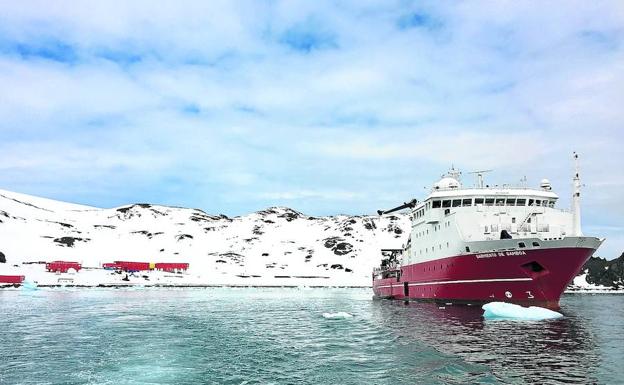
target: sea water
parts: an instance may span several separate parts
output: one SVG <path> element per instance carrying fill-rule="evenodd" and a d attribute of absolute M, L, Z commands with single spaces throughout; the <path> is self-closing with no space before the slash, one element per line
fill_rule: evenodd
<path fill-rule="evenodd" d="M 208 289 L 96 289 L 17 291 L 0 291 L 0 384 L 394 384 L 559 384 L 622 383 L 624 379 L 624 295 L 567 295 L 561 301 L 563 318 L 536 322 L 490 322 L 483 320 L 481 306 L 372 300 L 370 289 L 253 289 L 212 288 Z"/>

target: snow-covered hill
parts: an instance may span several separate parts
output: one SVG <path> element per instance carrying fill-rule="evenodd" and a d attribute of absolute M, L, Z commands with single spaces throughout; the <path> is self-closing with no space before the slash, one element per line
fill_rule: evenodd
<path fill-rule="evenodd" d="M 72 204 L 0 190 L 0 250 L 8 262 L 0 265 L 0 274 L 21 274 L 42 284 L 55 284 L 60 281 L 87 285 L 119 283 L 123 277 L 101 269 L 103 263 L 118 260 L 152 262 L 189 262 L 189 273 L 180 275 L 157 272 L 130 278 L 133 283 L 280 285 L 370 285 L 371 270 L 380 260 L 379 248 L 400 247 L 406 240 L 409 222 L 406 216 L 349 216 L 311 217 L 285 207 L 274 207 L 244 216 L 230 218 L 224 215 L 211 215 L 197 209 L 141 204 L 136 204 L 110 209 L 103 209 Z M 78 261 L 88 268 L 72 275 L 45 273 L 43 264 L 30 263 L 55 260 Z"/>

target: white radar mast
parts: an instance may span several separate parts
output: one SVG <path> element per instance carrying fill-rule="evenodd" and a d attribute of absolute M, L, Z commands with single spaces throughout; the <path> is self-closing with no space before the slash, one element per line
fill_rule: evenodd
<path fill-rule="evenodd" d="M 581 186 L 579 164 L 579 158 L 578 154 L 574 151 L 573 155 L 575 170 L 573 181 L 572 213 L 573 221 L 572 231 L 574 236 L 582 236 L 581 225 L 580 200 L 580 194 Z"/>
<path fill-rule="evenodd" d="M 490 169 L 488 170 L 479 170 L 467 173 L 470 174 L 475 174 L 476 179 L 476 183 L 475 187 L 479 188 L 483 188 L 484 186 L 484 181 L 483 174 L 494 171 Z"/>

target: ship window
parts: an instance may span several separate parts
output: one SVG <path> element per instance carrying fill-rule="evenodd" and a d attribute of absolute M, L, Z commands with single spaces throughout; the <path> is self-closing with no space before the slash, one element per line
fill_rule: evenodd
<path fill-rule="evenodd" d="M 462 206 L 471 206 L 472 204 L 472 199 L 463 199 L 462 204 Z"/>
<path fill-rule="evenodd" d="M 533 199 L 529 199 L 528 202 L 528 206 L 533 206 L 534 202 L 534 201 Z"/>
<path fill-rule="evenodd" d="M 520 248 L 525 248 L 526 246 L 524 242 L 519 242 L 518 245 Z"/>
<path fill-rule="evenodd" d="M 494 204 L 494 198 L 486 198 L 485 201 L 485 205 L 488 206 L 493 206 Z"/>
<path fill-rule="evenodd" d="M 496 201 L 496 206 L 503 206 L 505 201 L 505 199 L 503 198 L 497 198 Z"/>
<path fill-rule="evenodd" d="M 533 240 L 532 245 L 535 247 L 539 247 L 540 245 L 538 242 L 534 241 Z"/>
<path fill-rule="evenodd" d="M 475 198 L 474 203 L 475 205 L 479 204 L 483 204 L 484 203 L 484 199 L 482 198 Z"/>
<path fill-rule="evenodd" d="M 509 206 L 515 206 L 516 200 L 515 198 L 508 198 L 506 201 L 506 205 Z"/>
<path fill-rule="evenodd" d="M 547 207 L 547 201 L 545 200 L 543 200 L 541 205 L 545 207 L 546 205 Z"/>
<path fill-rule="evenodd" d="M 514 217 L 512 217 L 512 224 L 516 223 L 516 218 Z"/>
<path fill-rule="evenodd" d="M 516 206 L 525 206 L 526 204 L 526 199 L 517 199 L 516 204 Z"/>
<path fill-rule="evenodd" d="M 548 207 L 554 208 L 555 202 L 553 201 L 549 201 Z"/>
<path fill-rule="evenodd" d="M 541 200 L 535 200 L 535 204 L 536 206 L 540 206 L 541 204 Z"/>
<path fill-rule="evenodd" d="M 452 201 L 452 207 L 457 207 L 461 206 L 461 199 L 457 199 Z"/>
<path fill-rule="evenodd" d="M 432 208 L 440 208 L 441 206 L 441 201 L 438 200 L 434 200 L 432 203 Z"/>
<path fill-rule="evenodd" d="M 445 200 L 443 201 L 442 202 L 442 207 L 447 208 L 447 207 L 451 207 L 451 200 Z"/>
<path fill-rule="evenodd" d="M 465 248 L 466 252 L 470 252 L 470 250 L 469 246 L 466 246 Z"/>

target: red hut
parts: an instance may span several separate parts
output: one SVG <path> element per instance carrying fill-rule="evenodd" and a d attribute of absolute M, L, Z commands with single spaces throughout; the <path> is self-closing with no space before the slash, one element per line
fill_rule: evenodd
<path fill-rule="evenodd" d="M 25 277 L 24 276 L 16 275 L 0 275 L 0 284 L 20 284 L 24 281 Z"/>
<path fill-rule="evenodd" d="M 113 263 L 104 263 L 103 266 L 104 269 L 108 269 L 121 270 L 129 272 L 134 272 L 151 270 L 150 263 L 146 262 L 121 261 L 120 261 L 116 261 Z"/>
<path fill-rule="evenodd" d="M 116 264 L 118 263 L 103 263 L 102 267 L 105 269 L 110 270 L 117 270 L 122 268 Z"/>
<path fill-rule="evenodd" d="M 55 261 L 46 263 L 46 270 L 50 272 L 54 272 L 67 273 L 70 268 L 76 270 L 74 271 L 79 271 L 82 267 L 80 263 L 76 262 L 60 261 Z"/>
<path fill-rule="evenodd" d="M 188 269 L 189 265 L 188 263 L 156 263 L 155 266 L 156 270 L 160 270 L 168 272 L 172 272 L 185 271 Z"/>

